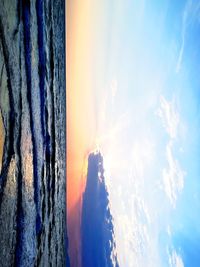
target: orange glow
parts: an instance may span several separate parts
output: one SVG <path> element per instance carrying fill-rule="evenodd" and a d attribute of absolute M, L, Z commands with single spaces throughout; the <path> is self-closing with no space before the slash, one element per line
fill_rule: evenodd
<path fill-rule="evenodd" d="M 89 67 L 91 47 L 91 40 L 92 38 L 90 28 L 91 1 L 89 0 L 83 1 L 73 0 L 67 1 L 67 219 L 68 229 L 69 249 L 70 261 L 72 267 L 77 267 L 81 266 L 80 228 L 81 202 L 83 192 L 85 184 L 85 178 L 87 170 L 87 159 L 88 151 L 93 147 L 95 132 L 95 121 L 94 104 L 91 83 L 91 73 Z"/>

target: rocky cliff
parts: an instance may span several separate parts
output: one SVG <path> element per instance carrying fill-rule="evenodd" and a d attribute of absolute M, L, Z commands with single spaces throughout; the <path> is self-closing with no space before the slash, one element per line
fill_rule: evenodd
<path fill-rule="evenodd" d="M 0 159 L 1 163 L 0 184 L 0 267 L 13 266 L 68 266 L 69 262 L 66 253 L 67 242 L 66 229 L 66 210 L 65 201 L 66 197 L 65 182 L 65 167 L 66 163 L 65 152 L 65 41 L 65 6 L 63 0 L 0 0 L 0 134 Z"/>
<path fill-rule="evenodd" d="M 88 158 L 88 167 L 86 187 L 85 191 L 83 195 L 82 216 L 81 225 L 82 247 L 82 267 L 119 267 L 117 257 L 115 240 L 113 223 L 113 219 L 110 210 L 108 194 L 107 188 L 105 183 L 103 163 L 103 158 L 100 152 L 96 153 L 91 153 Z"/>

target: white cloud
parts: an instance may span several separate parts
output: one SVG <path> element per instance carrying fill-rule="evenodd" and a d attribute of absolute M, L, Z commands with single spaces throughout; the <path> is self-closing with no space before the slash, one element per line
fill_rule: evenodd
<path fill-rule="evenodd" d="M 177 73 L 179 72 L 181 67 L 183 54 L 185 46 L 185 39 L 187 26 L 188 20 L 188 16 L 190 12 L 191 6 L 191 1 L 188 1 L 186 4 L 183 14 L 182 18 L 182 22 L 181 39 L 181 47 L 179 53 L 178 59 L 176 67 L 176 71 Z"/>
<path fill-rule="evenodd" d="M 199 19 L 199 15 L 200 5 L 197 1 L 188 0 L 185 6 L 182 17 L 182 21 L 181 38 L 181 44 L 179 52 L 178 57 L 176 68 L 176 72 L 178 73 L 180 71 L 182 63 L 182 60 L 184 52 L 186 40 L 187 30 L 193 19 Z"/>
<path fill-rule="evenodd" d="M 179 134 L 181 127 L 181 123 L 180 116 L 178 112 L 176 102 L 174 96 L 171 101 L 167 101 L 162 95 L 160 98 L 160 107 L 158 111 L 158 115 L 161 119 L 163 126 L 168 134 L 169 135 L 169 139 L 166 146 L 166 153 L 167 167 L 164 168 L 162 173 L 164 188 L 164 190 L 171 204 L 174 209 L 176 206 L 177 198 L 182 191 L 184 186 L 184 178 L 186 173 L 181 167 L 178 160 L 173 156 L 173 150 L 174 144 Z"/>
<path fill-rule="evenodd" d="M 172 99 L 172 101 L 167 101 L 162 95 L 160 98 L 160 108 L 158 111 L 158 116 L 161 118 L 163 125 L 170 137 L 171 138 L 176 138 L 177 136 L 178 128 L 180 121 L 179 115 L 176 108 L 175 98 Z"/>
<path fill-rule="evenodd" d="M 169 198 L 170 202 L 174 208 L 175 208 L 178 195 L 180 194 L 183 189 L 184 185 L 184 178 L 186 174 L 181 168 L 178 161 L 173 157 L 172 150 L 172 141 L 171 141 L 167 144 L 166 151 L 166 156 L 168 165 L 168 169 L 164 169 L 163 172 L 163 177 L 164 189 L 168 198 Z"/>
<path fill-rule="evenodd" d="M 169 237 L 171 237 L 172 233 L 170 225 L 168 225 L 167 228 L 167 232 Z"/>
<path fill-rule="evenodd" d="M 184 263 L 180 255 L 178 254 L 177 253 L 175 250 L 173 250 L 171 255 L 169 255 L 169 263 L 170 267 L 184 267 Z"/>
<path fill-rule="evenodd" d="M 135 174 L 139 177 L 143 177 L 145 173 L 146 168 L 150 165 L 155 158 L 155 146 L 154 141 L 149 138 L 146 137 L 144 138 L 141 137 L 134 141 L 132 151 L 132 164 L 134 168 Z"/>

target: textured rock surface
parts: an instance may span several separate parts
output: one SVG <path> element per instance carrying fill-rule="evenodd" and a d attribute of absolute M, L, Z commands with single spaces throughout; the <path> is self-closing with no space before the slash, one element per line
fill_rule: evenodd
<path fill-rule="evenodd" d="M 83 195 L 82 218 L 81 226 L 82 246 L 82 267 L 119 267 L 117 258 L 113 224 L 113 219 L 110 211 L 108 195 L 107 189 L 105 184 L 103 164 L 103 156 L 99 153 L 90 153 L 88 160 L 88 169 L 86 187 L 85 191 Z"/>
<path fill-rule="evenodd" d="M 0 266 L 68 266 L 68 258 L 66 254 L 67 239 L 66 235 L 65 182 L 65 54 L 64 0 L 0 0 L 0 107 L 1 111 L 0 122 L 0 158 L 1 162 L 0 189 Z"/>

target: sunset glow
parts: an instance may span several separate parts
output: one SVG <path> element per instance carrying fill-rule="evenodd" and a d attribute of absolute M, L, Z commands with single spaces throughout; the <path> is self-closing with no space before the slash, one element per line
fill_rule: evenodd
<path fill-rule="evenodd" d="M 93 157 L 99 150 L 104 162 L 105 187 L 108 192 L 108 201 L 113 220 L 114 236 L 118 260 L 121 267 L 152 267 L 198 266 L 199 256 L 196 244 L 199 237 L 199 203 L 199 153 L 200 149 L 199 134 L 199 71 L 200 67 L 198 43 L 193 41 L 199 38 L 199 23 L 200 5 L 193 1 L 165 1 L 129 0 L 125 1 L 69 0 L 67 4 L 67 201 L 69 252 L 72 267 L 81 267 L 81 231 L 80 227 L 82 194 L 84 191 L 88 156 L 92 150 Z M 193 212 L 190 208 L 192 203 L 195 207 Z M 88 251 L 92 254 L 91 244 Z M 194 253 L 189 250 L 194 247 Z"/>
<path fill-rule="evenodd" d="M 87 169 L 87 156 L 90 150 L 93 147 L 95 131 L 94 127 L 95 123 L 93 102 L 90 81 L 90 70 L 87 64 L 91 48 L 90 45 L 90 34 L 89 7 L 90 1 L 68 1 L 67 4 L 67 89 L 67 156 L 67 204 L 69 247 L 70 259 L 77 259 L 77 262 L 71 262 L 72 266 L 80 266 L 80 216 L 81 198 L 84 188 L 86 171 Z"/>

